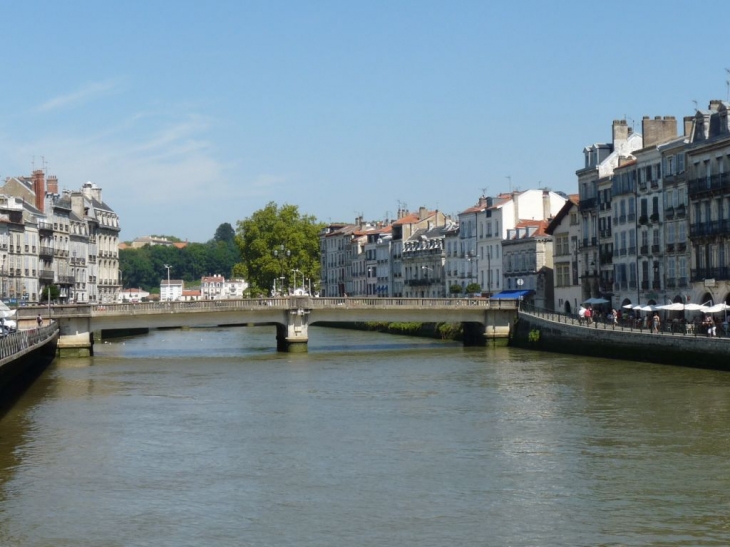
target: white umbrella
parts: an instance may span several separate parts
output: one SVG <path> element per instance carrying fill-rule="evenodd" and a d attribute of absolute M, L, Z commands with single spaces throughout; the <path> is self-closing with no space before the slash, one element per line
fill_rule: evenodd
<path fill-rule="evenodd" d="M 634 307 L 635 306 L 631 304 L 627 304 L 622 307 L 625 309 L 633 309 Z"/>
<path fill-rule="evenodd" d="M 705 308 L 704 307 L 698 304 L 693 303 L 689 303 L 684 306 L 684 310 L 689 311 L 701 311 Z"/>
<path fill-rule="evenodd" d="M 596 298 L 592 297 L 583 302 L 583 304 L 604 304 L 609 303 L 609 301 L 605 299 L 601 298 Z"/>
<path fill-rule="evenodd" d="M 674 303 L 658 306 L 657 305 L 657 309 L 661 310 L 674 311 L 681 311 L 685 309 L 685 307 L 683 303 L 679 302 L 674 302 Z"/>
<path fill-rule="evenodd" d="M 649 312 L 657 311 L 657 307 L 653 305 L 644 305 L 646 306 L 641 306 L 634 308 L 640 311 Z"/>
<path fill-rule="evenodd" d="M 708 313 L 717 313 L 725 311 L 729 309 L 730 309 L 730 306 L 724 303 L 720 303 L 709 307 L 702 307 L 705 309 L 701 310 Z"/>

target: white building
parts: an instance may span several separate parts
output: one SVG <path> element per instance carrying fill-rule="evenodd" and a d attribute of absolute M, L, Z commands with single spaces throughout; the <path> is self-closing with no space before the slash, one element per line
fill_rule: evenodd
<path fill-rule="evenodd" d="M 184 280 L 170 280 L 162 279 L 160 286 L 160 301 L 174 301 L 179 300 L 182 295 L 184 287 Z"/>
<path fill-rule="evenodd" d="M 502 194 L 492 199 L 492 204 L 479 214 L 478 231 L 478 282 L 481 286 L 483 291 L 490 295 L 503 289 L 502 281 L 503 263 L 501 252 L 501 243 L 507 236 L 507 231 L 516 227 L 520 221 L 531 220 L 549 220 L 555 216 L 563 206 L 566 200 L 564 196 L 549 190 L 533 189 L 520 192 L 513 192 L 509 194 Z"/>
<path fill-rule="evenodd" d="M 148 298 L 150 293 L 139 288 L 127 288 L 120 291 L 117 301 L 119 303 L 129 302 L 134 303 L 142 302 L 144 299 Z"/>
<path fill-rule="evenodd" d="M 577 196 L 569 199 L 550 223 L 545 231 L 553 237 L 553 310 L 568 314 L 577 313 L 579 306 L 583 301 L 582 292 L 579 276 L 580 267 L 579 260 L 581 256 L 578 250 L 578 244 L 581 233 Z"/>

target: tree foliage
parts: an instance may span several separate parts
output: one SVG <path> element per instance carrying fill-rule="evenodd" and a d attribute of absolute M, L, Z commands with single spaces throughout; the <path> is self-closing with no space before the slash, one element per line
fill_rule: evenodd
<path fill-rule="evenodd" d="M 319 233 L 324 228 L 324 224 L 317 221 L 313 216 L 300 214 L 297 206 L 285 204 L 280 207 L 275 202 L 269 202 L 264 208 L 254 212 L 251 217 L 238 222 L 235 240 L 240 252 L 241 260 L 234 268 L 235 275 L 244 277 L 251 287 L 252 294 L 266 294 L 274 288 L 282 289 L 282 280 L 284 287 L 293 288 L 294 276 L 300 287 L 305 279 L 318 280 L 320 269 Z"/>
<path fill-rule="evenodd" d="M 190 243 L 181 249 L 173 246 L 147 245 L 138 249 L 122 249 L 119 254 L 120 266 L 124 287 L 140 288 L 152 292 L 159 289 L 161 280 L 167 279 L 168 272 L 165 265 L 170 265 L 170 279 L 181 279 L 188 283 L 200 281 L 201 277 L 218 274 L 230 279 L 235 264 L 241 259 L 234 240 L 224 241 L 215 238 L 205 243 Z M 216 232 L 226 233 L 222 224 Z"/>
<path fill-rule="evenodd" d="M 449 290 L 450 294 L 454 295 L 459 294 L 461 293 L 463 289 L 461 285 L 457 284 L 452 284 L 449 288 Z"/>

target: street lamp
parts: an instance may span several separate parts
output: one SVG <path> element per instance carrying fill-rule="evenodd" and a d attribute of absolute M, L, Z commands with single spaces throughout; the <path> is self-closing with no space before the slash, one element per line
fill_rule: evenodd
<path fill-rule="evenodd" d="M 167 269 L 167 294 L 168 298 L 167 299 L 168 301 L 172 300 L 171 296 L 170 277 L 170 272 L 171 266 L 166 264 L 162 265 Z"/>
<path fill-rule="evenodd" d="M 294 291 L 296 291 L 297 287 L 296 280 L 296 274 L 301 272 L 300 270 L 295 268 L 295 269 L 292 270 L 293 275 L 294 273 L 293 280 Z"/>
<path fill-rule="evenodd" d="M 291 251 L 285 248 L 284 244 L 280 244 L 279 249 L 274 249 L 273 253 L 275 257 L 279 260 L 280 264 L 280 278 L 282 282 L 279 290 L 283 293 L 284 284 L 283 283 L 284 278 L 283 274 L 285 270 L 284 267 L 284 260 L 288 259 L 291 255 Z"/>

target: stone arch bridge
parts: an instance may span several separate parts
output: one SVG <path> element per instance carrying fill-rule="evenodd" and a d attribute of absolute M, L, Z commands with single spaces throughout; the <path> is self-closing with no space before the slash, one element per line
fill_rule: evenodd
<path fill-rule="evenodd" d="M 217 326 L 251 324 L 276 324 L 277 349 L 285 351 L 305 351 L 309 337 L 308 326 L 315 324 L 354 322 L 379 322 L 464 323 L 465 345 L 483 344 L 487 339 L 507 338 L 518 310 L 518 302 L 514 300 L 502 300 L 454 298 L 315 298 L 307 296 L 292 296 L 280 298 L 263 298 L 183 302 L 165 302 L 92 305 L 67 305 L 50 307 L 19 308 L 20 320 L 31 321 L 40 312 L 45 319 L 49 316 L 60 324 L 59 354 L 93 355 L 93 332 L 126 329 Z"/>

